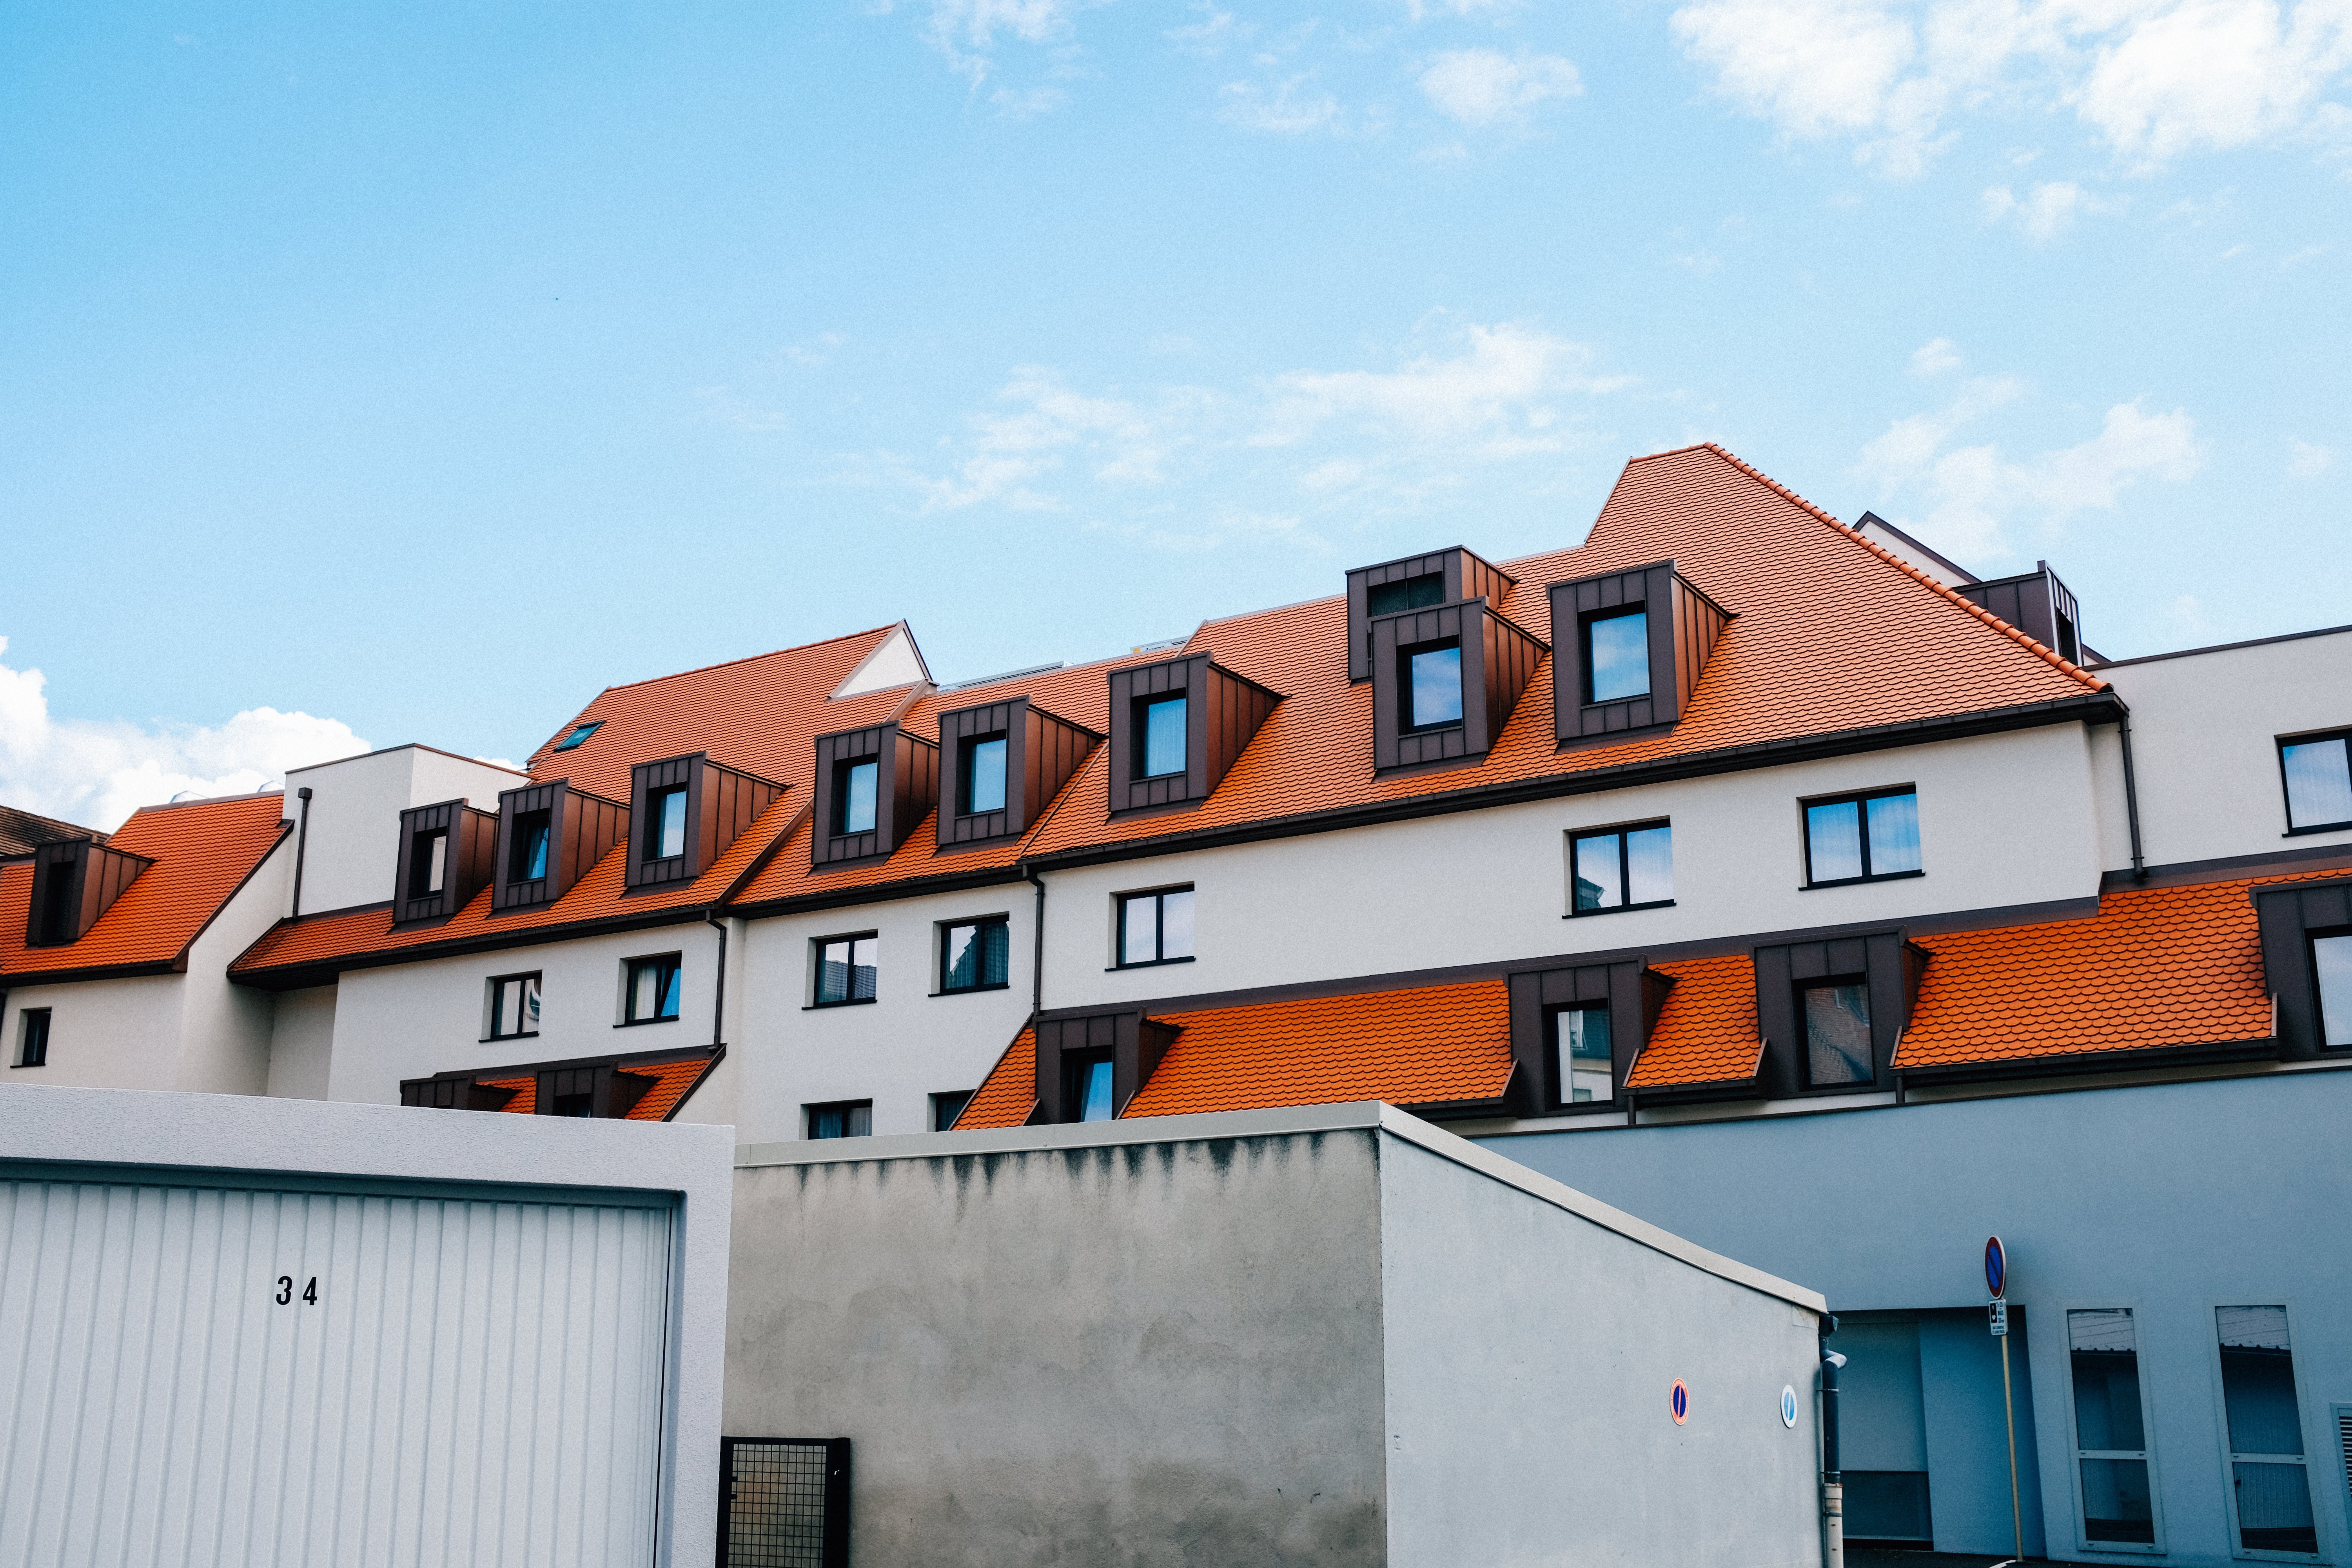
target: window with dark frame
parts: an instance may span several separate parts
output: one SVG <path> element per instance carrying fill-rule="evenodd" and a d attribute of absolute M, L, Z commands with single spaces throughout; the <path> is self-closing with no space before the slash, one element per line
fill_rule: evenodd
<path fill-rule="evenodd" d="M 875 932 L 820 939 L 815 942 L 815 973 L 813 1005 L 819 1006 L 873 1002 L 877 996 L 878 938 Z"/>
<path fill-rule="evenodd" d="M 2318 1549 L 2286 1310 L 2284 1305 L 2218 1306 L 2215 1311 L 2233 1508 L 2242 1551 L 2316 1555 Z"/>
<path fill-rule="evenodd" d="M 1622 700 L 1649 695 L 1652 685 L 1648 641 L 1646 605 L 1628 609 L 1603 612 L 1584 616 L 1578 633 L 1584 642 L 1583 700 L 1588 704 Z"/>
<path fill-rule="evenodd" d="M 679 1016 L 681 986 L 681 954 L 670 954 L 634 960 L 628 962 L 623 1023 L 629 1025 L 677 1020 Z"/>
<path fill-rule="evenodd" d="M 2067 1321 L 2077 1460 L 2084 1541 L 2095 1549 L 2100 1542 L 2157 1545 L 2149 1472 L 2150 1453 L 2141 1400 L 2134 1313 L 2129 1308 L 2068 1311 Z"/>
<path fill-rule="evenodd" d="M 1673 904 L 1671 824 L 1660 822 L 1570 835 L 1571 914 L 1585 915 Z"/>
<path fill-rule="evenodd" d="M 1557 1009 L 1552 1013 L 1559 1098 L 1562 1104 L 1612 1101 L 1615 1098 L 1610 1009 L 1605 1003 Z"/>
<path fill-rule="evenodd" d="M 878 759 L 859 761 L 845 760 L 836 764 L 834 797 L 834 836 L 840 837 L 871 832 L 876 829 L 879 768 Z"/>
<path fill-rule="evenodd" d="M 1411 646 L 1398 649 L 1400 689 L 1403 695 L 1400 722 L 1401 732 L 1419 732 L 1457 725 L 1463 721 L 1462 655 L 1458 637 L 1441 642 Z"/>
<path fill-rule="evenodd" d="M 1179 695 L 1138 700 L 1134 731 L 1137 737 L 1132 775 L 1139 779 L 1184 773 L 1187 766 L 1188 698 Z"/>
<path fill-rule="evenodd" d="M 940 988 L 943 994 L 1003 988 L 1009 984 L 1009 921 L 1001 916 L 947 924 L 941 927 L 940 974 Z"/>
<path fill-rule="evenodd" d="M 1437 605 L 1444 600 L 1444 580 L 1442 572 L 1406 578 L 1368 587 L 1366 596 L 1366 619 Z"/>
<path fill-rule="evenodd" d="M 1808 1088 L 1822 1088 L 1868 1085 L 1874 1080 L 1874 1055 L 1872 1043 L 1868 983 L 1861 976 L 1805 984 L 1801 988 L 1800 1013 L 1805 1037 L 1805 1075 Z"/>
<path fill-rule="evenodd" d="M 1122 895 L 1118 901 L 1118 968 L 1138 967 L 1157 963 L 1188 961 L 1194 957 L 1193 889 L 1189 886 Z"/>
<path fill-rule="evenodd" d="M 407 896 L 413 899 L 428 897 L 442 890 L 446 874 L 448 831 L 445 828 L 437 828 L 415 835 L 412 843 Z"/>
<path fill-rule="evenodd" d="M 872 1101 L 857 1100 L 804 1105 L 807 1138 L 814 1140 L 869 1136 L 872 1131 Z"/>
<path fill-rule="evenodd" d="M 2281 739 L 2278 744 L 2290 835 L 2352 828 L 2352 730 L 2330 733 Z"/>
<path fill-rule="evenodd" d="M 496 977 L 489 981 L 488 1040 L 530 1037 L 539 1033 L 541 1016 L 541 974 L 531 973 Z"/>
<path fill-rule="evenodd" d="M 688 786 L 683 784 L 651 791 L 646 797 L 645 830 L 647 860 L 682 858 L 687 848 Z"/>
<path fill-rule="evenodd" d="M 2327 1047 L 2352 1047 L 2352 931 L 2314 937 L 2311 946 L 2319 1006 L 2321 1041 Z"/>
<path fill-rule="evenodd" d="M 74 899 L 76 889 L 71 862 L 58 861 L 49 867 L 44 892 L 40 921 L 43 943 L 54 945 L 66 943 L 72 932 L 74 924 Z"/>
<path fill-rule="evenodd" d="M 929 1095 L 932 1131 L 944 1131 L 952 1130 L 955 1121 L 971 1097 L 973 1091 L 940 1091 Z"/>
<path fill-rule="evenodd" d="M 959 789 L 961 797 L 955 807 L 961 815 L 971 816 L 1000 811 L 1005 808 L 1009 737 L 1001 735 L 973 737 L 963 742 L 959 769 Z"/>
<path fill-rule="evenodd" d="M 1113 1053 L 1106 1050 L 1066 1054 L 1063 1064 L 1066 1078 L 1064 1105 L 1069 1108 L 1068 1120 L 1080 1122 L 1115 1120 Z"/>
<path fill-rule="evenodd" d="M 20 1011 L 19 1041 L 16 1059 L 14 1065 L 20 1068 L 38 1068 L 46 1065 L 50 1037 L 52 1012 L 50 1008 L 25 1008 Z"/>
<path fill-rule="evenodd" d="M 1819 887 L 1923 875 L 1915 789 L 1907 786 L 1803 803 L 1803 816 L 1808 887 Z"/>
<path fill-rule="evenodd" d="M 520 814 L 517 817 L 511 837 L 510 859 L 508 880 L 518 883 L 543 879 L 549 873 L 551 823 L 551 811 L 544 808 Z"/>
<path fill-rule="evenodd" d="M 588 739 L 602 727 L 602 720 L 580 723 L 551 750 L 558 752 L 574 749 Z"/>

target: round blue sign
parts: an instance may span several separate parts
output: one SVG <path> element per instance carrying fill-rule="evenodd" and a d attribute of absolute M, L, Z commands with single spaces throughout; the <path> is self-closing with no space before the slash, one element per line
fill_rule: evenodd
<path fill-rule="evenodd" d="M 1985 1279 L 1991 1298 L 1997 1300 L 2003 1298 L 2005 1292 L 2007 1266 L 2004 1245 L 1997 1235 L 1989 1238 L 1985 1245 L 1984 1262 Z"/>
<path fill-rule="evenodd" d="M 1685 1384 L 1681 1379 L 1675 1379 L 1670 1390 L 1669 1414 L 1674 1423 L 1679 1426 L 1685 1422 L 1688 1415 L 1689 1394 Z"/>
<path fill-rule="evenodd" d="M 1792 1386 L 1784 1385 L 1780 1406 L 1781 1417 L 1786 1427 L 1793 1428 L 1797 1424 L 1799 1410 L 1797 1395 Z"/>

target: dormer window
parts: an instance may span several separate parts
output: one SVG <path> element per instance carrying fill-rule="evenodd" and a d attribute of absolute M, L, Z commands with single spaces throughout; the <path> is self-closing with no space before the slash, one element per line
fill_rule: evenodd
<path fill-rule="evenodd" d="M 690 882 L 701 875 L 783 794 L 782 786 L 713 762 L 703 752 L 634 765 L 630 784 L 635 827 L 630 832 L 624 886 L 629 892 Z"/>
<path fill-rule="evenodd" d="M 1884 1083 L 1892 1070 L 1896 1045 L 1911 1017 L 1929 955 L 1896 930 L 1829 941 L 1770 944 L 1752 949 L 1757 1027 L 1763 1043 L 1755 1088 L 1767 1099 L 1783 1099 L 1818 1090 L 1849 1092 Z"/>
<path fill-rule="evenodd" d="M 1556 739 L 1560 749 L 1606 744 L 1671 728 L 1685 716 L 1708 658 L 1731 616 L 1678 574 L 1672 560 L 1633 569 L 1550 584 L 1548 589 L 1556 644 L 1554 687 Z"/>
<path fill-rule="evenodd" d="M 571 786 L 569 780 L 555 780 L 500 792 L 496 849 L 488 860 L 499 872 L 493 886 L 492 912 L 554 902 L 629 835 L 630 807 Z M 457 860 L 462 872 L 466 858 L 461 853 Z"/>
<path fill-rule="evenodd" d="M 668 859 L 683 856 L 686 850 L 688 791 L 685 785 L 679 784 L 656 791 L 648 798 L 646 818 L 649 858 Z"/>
<path fill-rule="evenodd" d="M 1865 977 L 1854 976 L 1804 985 L 1801 989 L 1801 1025 L 1805 1038 L 1805 1079 L 1808 1088 L 1829 1088 L 1870 1084 L 1874 1077 L 1868 984 Z"/>
<path fill-rule="evenodd" d="M 871 833 L 875 828 L 879 770 L 878 762 L 845 763 L 839 767 L 836 799 L 837 819 L 834 831 L 838 835 Z"/>
<path fill-rule="evenodd" d="M 1404 611 L 1370 620 L 1374 652 L 1373 692 L 1374 760 L 1378 771 L 1476 762 L 1489 753 L 1545 652 L 1543 645 L 1482 599 Z"/>
<path fill-rule="evenodd" d="M 446 879 L 448 837 L 446 827 L 412 835 L 408 895 L 412 899 L 429 897 L 443 890 Z"/>
<path fill-rule="evenodd" d="M 1585 617 L 1580 631 L 1585 655 L 1586 702 L 1607 703 L 1648 696 L 1652 688 L 1646 612 L 1637 608 Z"/>
<path fill-rule="evenodd" d="M 887 857 L 895 852 L 939 804 L 940 747 L 892 723 L 819 736 L 815 742 L 815 796 L 812 808 L 817 829 L 811 837 L 812 868 Z"/>
<path fill-rule="evenodd" d="M 1432 573 L 1369 586 L 1366 593 L 1366 612 L 1368 617 L 1388 615 L 1405 610 L 1430 606 L 1446 601 L 1443 573 Z"/>
<path fill-rule="evenodd" d="M 1135 758 L 1134 777 L 1157 778 L 1183 773 L 1185 769 L 1188 701 L 1183 696 L 1149 700 L 1139 703 L 1141 744 Z"/>
<path fill-rule="evenodd" d="M 960 809 L 963 815 L 972 815 L 999 811 L 1005 807 L 1008 740 L 1003 735 L 967 742 L 963 748 L 960 773 L 961 782 Z"/>
<path fill-rule="evenodd" d="M 937 846 L 943 850 L 1001 841 L 1027 831 L 1055 798 L 1101 737 L 1035 705 L 1027 696 L 1019 696 L 973 707 L 943 710 L 939 716 L 940 809 L 937 826 Z"/>
<path fill-rule="evenodd" d="M 508 880 L 515 882 L 536 881 L 544 879 L 549 872 L 551 826 L 551 811 L 542 809 L 521 814 L 516 822 L 511 839 L 511 861 Z"/>
<path fill-rule="evenodd" d="M 1349 571 L 1347 574 L 1348 676 L 1351 683 L 1373 679 L 1373 652 L 1370 626 L 1374 618 L 1482 597 L 1499 610 L 1516 580 L 1466 550 L 1458 547 Z"/>
<path fill-rule="evenodd" d="M 394 916 L 395 923 L 446 918 L 464 908 L 490 879 L 495 857 L 499 817 L 457 799 L 401 812 L 398 859 L 395 875 Z"/>
<path fill-rule="evenodd" d="M 1464 712 L 1462 683 L 1462 655 L 1459 638 L 1435 645 L 1400 650 L 1399 658 L 1405 663 L 1406 711 L 1404 729 L 1417 731 L 1462 723 Z"/>
<path fill-rule="evenodd" d="M 152 861 L 88 839 L 68 839 L 39 845 L 34 851 L 25 940 L 29 946 L 61 946 L 79 942 Z"/>
<path fill-rule="evenodd" d="M 1111 814 L 1199 805 L 1212 795 L 1282 698 L 1276 693 L 1216 663 L 1208 652 L 1196 652 L 1155 663 L 1131 666 L 1108 672 L 1111 755 L 1108 803 Z"/>

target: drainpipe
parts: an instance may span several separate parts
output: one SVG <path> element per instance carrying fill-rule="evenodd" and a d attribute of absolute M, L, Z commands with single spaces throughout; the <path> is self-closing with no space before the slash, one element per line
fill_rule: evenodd
<path fill-rule="evenodd" d="M 1844 1355 L 1823 1349 L 1820 1374 L 1822 1415 L 1822 1512 L 1825 1534 L 1825 1568 L 1843 1568 L 1843 1490 L 1839 1449 L 1838 1371 L 1846 1362 Z M 1835 1332 L 1835 1318 L 1827 1321 L 1830 1332 Z"/>
<path fill-rule="evenodd" d="M 313 792 L 310 786 L 299 786 L 297 793 L 300 805 L 299 819 L 297 864 L 294 878 L 291 915 L 296 919 L 299 916 L 304 868 L 307 847 L 307 828 Z"/>
<path fill-rule="evenodd" d="M 723 1010 L 729 931 L 728 923 L 706 910 L 706 922 L 719 932 L 716 975 L 714 989 L 714 1017 L 711 1045 L 714 1050 L 723 1048 Z"/>
<path fill-rule="evenodd" d="M 1042 1011 L 1042 995 L 1044 967 L 1044 948 L 1046 883 L 1024 862 L 1017 868 L 1023 878 L 1035 888 L 1033 946 L 1033 1001 L 1032 1022 Z"/>
<path fill-rule="evenodd" d="M 2136 782 L 2128 713 L 2118 700 L 2117 705 L 2123 715 L 2118 721 L 2121 754 L 2134 880 L 2145 883 L 2148 875 L 2144 861 L 2137 801 Z"/>

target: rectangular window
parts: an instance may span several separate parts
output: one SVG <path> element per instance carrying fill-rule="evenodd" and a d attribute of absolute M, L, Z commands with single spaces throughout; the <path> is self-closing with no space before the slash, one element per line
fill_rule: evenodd
<path fill-rule="evenodd" d="M 959 808 L 962 815 L 973 815 L 999 811 L 1005 807 L 1008 741 L 1004 735 L 966 742 L 961 768 L 962 799 Z"/>
<path fill-rule="evenodd" d="M 549 871 L 551 813 L 544 808 L 518 815 L 512 835 L 509 882 L 536 881 L 545 878 Z"/>
<path fill-rule="evenodd" d="M 410 859 L 408 898 L 422 898 L 441 892 L 445 883 L 448 837 L 447 829 L 435 829 L 414 836 Z"/>
<path fill-rule="evenodd" d="M 1610 1014 L 1606 1005 L 1561 1010 L 1554 1015 L 1557 1041 L 1559 1082 L 1563 1104 L 1612 1100 L 1614 1089 Z"/>
<path fill-rule="evenodd" d="M 533 973 L 494 978 L 489 982 L 488 1039 L 499 1039 L 533 1036 L 539 1032 L 541 1015 L 541 974 Z"/>
<path fill-rule="evenodd" d="M 71 862 L 60 861 L 50 864 L 44 891 L 41 917 L 42 942 L 48 944 L 63 944 L 73 933 L 75 882 Z"/>
<path fill-rule="evenodd" d="M 679 1016 L 681 958 L 677 953 L 628 962 L 624 1023 L 635 1024 L 675 1020 Z"/>
<path fill-rule="evenodd" d="M 1867 983 L 1858 979 L 1803 986 L 1801 994 L 1808 1087 L 1819 1088 L 1872 1083 L 1874 1074 Z"/>
<path fill-rule="evenodd" d="M 1580 630 L 1586 641 L 1584 666 L 1587 689 L 1583 699 L 1589 703 L 1600 703 L 1647 696 L 1652 689 L 1645 610 L 1631 610 L 1588 618 Z"/>
<path fill-rule="evenodd" d="M 22 1068 L 38 1068 L 46 1065 L 50 1037 L 52 1011 L 47 1008 L 27 1008 L 20 1011 L 19 1040 L 16 1066 Z"/>
<path fill-rule="evenodd" d="M 1463 721 L 1464 708 L 1459 643 L 1455 642 L 1401 649 L 1404 712 L 1402 716 L 1401 729 L 1409 732 L 1456 725 Z"/>
<path fill-rule="evenodd" d="M 1001 917 L 972 921 L 950 923 L 942 927 L 940 990 L 945 993 L 1002 988 L 1008 984 L 1009 922 Z"/>
<path fill-rule="evenodd" d="M 552 748 L 553 752 L 562 752 L 576 748 L 593 735 L 602 726 L 603 721 L 582 722 Z"/>
<path fill-rule="evenodd" d="M 834 833 L 835 837 L 870 832 L 876 829 L 879 761 L 868 761 L 838 763 L 835 777 Z"/>
<path fill-rule="evenodd" d="M 2279 742 L 2290 833 L 2316 832 L 2352 826 L 2352 732 Z"/>
<path fill-rule="evenodd" d="M 2352 932 L 2315 938 L 2312 944 L 2320 1007 L 2323 1042 L 2329 1047 L 2352 1047 Z"/>
<path fill-rule="evenodd" d="M 1660 823 L 1571 836 L 1572 913 L 1580 915 L 1668 904 L 1673 902 L 1671 825 Z"/>
<path fill-rule="evenodd" d="M 2116 1542 L 2154 1545 L 2156 1539 L 2148 1467 L 2149 1455 L 2142 1410 L 2134 1316 L 2130 1309 L 2068 1311 L 2067 1317 L 2076 1443 L 2085 1543 Z"/>
<path fill-rule="evenodd" d="M 929 1095 L 932 1131 L 949 1131 L 971 1097 L 971 1091 L 943 1091 Z"/>
<path fill-rule="evenodd" d="M 1366 616 L 1370 618 L 1437 605 L 1444 601 L 1444 575 L 1438 574 L 1408 578 L 1371 586 L 1367 589 Z"/>
<path fill-rule="evenodd" d="M 651 792 L 647 796 L 646 826 L 646 859 L 667 859 L 683 856 L 686 851 L 688 786 L 681 784 Z"/>
<path fill-rule="evenodd" d="M 1188 699 L 1174 697 L 1145 701 L 1138 729 L 1142 741 L 1136 761 L 1136 776 L 1139 778 L 1157 777 L 1186 772 Z"/>
<path fill-rule="evenodd" d="M 870 1002 L 876 999 L 877 937 L 871 933 L 819 940 L 816 943 L 816 970 L 814 1001 L 816 1005 Z"/>
<path fill-rule="evenodd" d="M 2215 1309 L 2235 1513 L 2242 1551 L 2316 1554 L 2317 1545 L 2285 1307 L 2282 1306 L 2225 1306 Z"/>
<path fill-rule="evenodd" d="M 1066 1058 L 1066 1084 L 1065 1104 L 1072 1109 L 1071 1120 L 1077 1121 L 1105 1121 L 1115 1119 L 1113 1057 L 1103 1051 Z"/>
<path fill-rule="evenodd" d="M 871 1100 L 856 1100 L 804 1106 L 808 1138 L 813 1140 L 867 1136 L 871 1134 Z"/>
<path fill-rule="evenodd" d="M 1194 956 L 1193 889 L 1188 887 L 1121 896 L 1118 904 L 1118 967 L 1127 967 L 1188 960 Z"/>
<path fill-rule="evenodd" d="M 1806 804 L 1804 823 L 1808 884 L 1815 887 L 1921 874 L 1922 866 L 1915 791 L 1909 787 Z"/>

